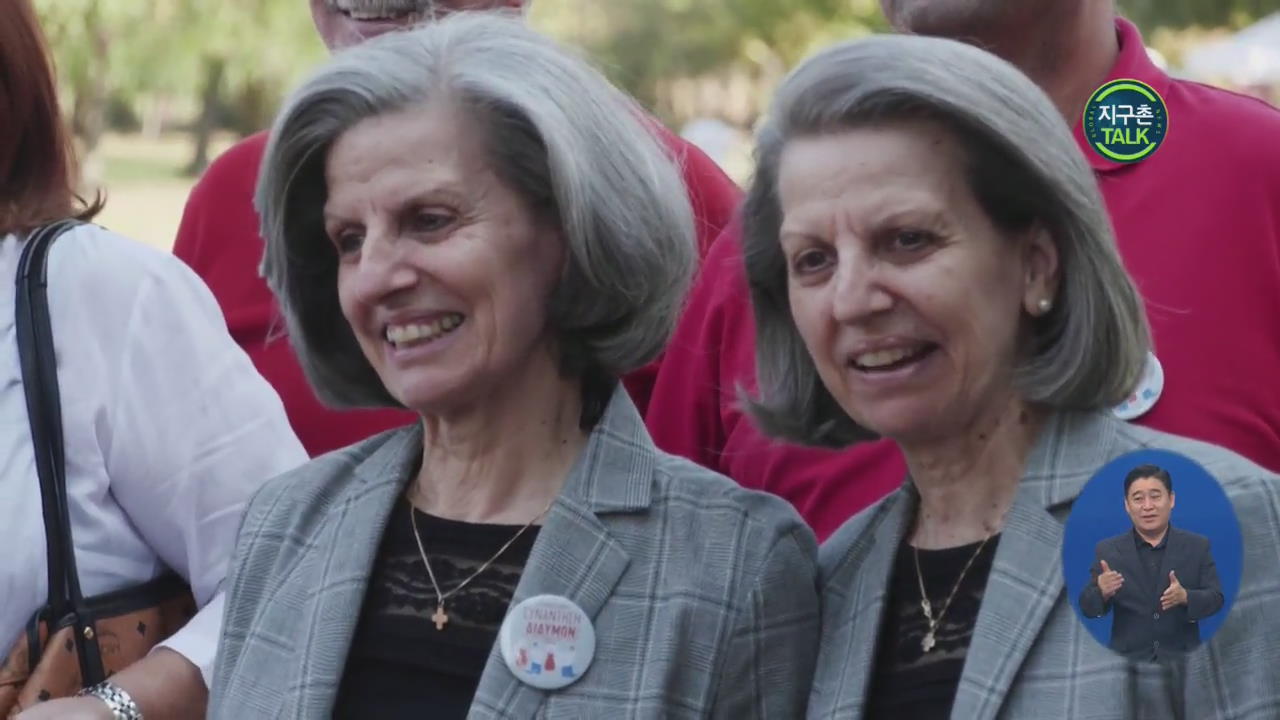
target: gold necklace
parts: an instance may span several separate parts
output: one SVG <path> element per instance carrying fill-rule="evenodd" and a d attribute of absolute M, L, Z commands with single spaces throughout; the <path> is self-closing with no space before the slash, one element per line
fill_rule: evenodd
<path fill-rule="evenodd" d="M 439 632 L 450 619 L 445 610 L 445 601 L 462 589 L 482 573 L 493 563 L 520 537 L 536 522 L 549 511 L 554 503 L 554 497 L 547 507 L 533 518 L 473 573 L 448 592 L 442 593 L 427 556 L 416 522 L 416 513 L 412 502 L 408 502 L 410 518 L 415 540 L 435 593 L 437 607 L 431 618 Z"/>
<path fill-rule="evenodd" d="M 965 575 L 992 536 L 990 533 L 979 545 L 962 570 L 958 579 L 946 599 L 936 619 L 932 616 L 932 607 L 925 590 L 919 562 L 918 548 L 912 545 L 915 562 L 915 567 L 921 595 L 921 606 L 928 625 L 928 630 L 921 642 L 922 650 L 927 653 L 936 645 L 936 631 L 960 586 Z"/>

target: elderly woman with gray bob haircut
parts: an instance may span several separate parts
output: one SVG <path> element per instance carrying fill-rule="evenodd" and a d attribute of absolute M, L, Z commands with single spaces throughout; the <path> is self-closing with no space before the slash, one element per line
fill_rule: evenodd
<path fill-rule="evenodd" d="M 668 337 L 695 261 L 691 210 L 678 172 L 636 107 L 587 65 L 509 17 L 463 13 L 420 29 L 386 35 L 339 54 L 294 93 L 273 127 L 257 195 L 267 244 L 263 270 L 281 305 L 296 352 L 318 394 L 334 406 L 406 406 L 423 420 L 320 458 L 270 483 L 250 504 L 228 586 L 227 619 L 211 696 L 213 718 L 601 717 L 625 708 L 631 718 L 801 716 L 818 644 L 816 541 L 790 506 L 655 449 L 618 377 L 656 357 Z"/>
<path fill-rule="evenodd" d="M 910 477 L 901 489 L 847 522 L 823 547 L 823 638 L 808 713 L 819 718 L 900 717 L 1257 717 L 1277 652 L 1248 628 L 1277 623 L 1264 609 L 1263 557 L 1247 560 L 1237 609 L 1206 649 L 1189 655 L 1181 668 L 1125 659 L 1092 640 L 1065 598 L 1061 556 L 1064 520 L 1085 482 L 1113 458 L 1145 447 L 1183 452 L 1217 475 L 1237 508 L 1248 544 L 1275 548 L 1276 478 L 1229 451 L 1124 423 L 1110 411 L 1140 382 L 1150 341 L 1141 301 L 1121 264 L 1095 182 L 1059 112 L 1030 80 L 996 56 L 954 41 L 900 35 L 839 44 L 809 59 L 782 83 L 758 138 L 758 168 L 744 211 L 744 251 L 757 324 L 758 396 L 745 399 L 760 427 L 778 438 L 838 448 L 876 434 L 894 440 L 906 456 Z"/>

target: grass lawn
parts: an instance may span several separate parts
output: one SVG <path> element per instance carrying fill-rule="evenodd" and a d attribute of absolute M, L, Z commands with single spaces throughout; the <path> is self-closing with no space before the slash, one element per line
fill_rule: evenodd
<path fill-rule="evenodd" d="M 187 197 L 197 178 L 186 176 L 184 171 L 193 153 L 190 136 L 174 134 L 150 140 L 136 135 L 109 135 L 103 140 L 101 148 L 107 203 L 96 222 L 121 234 L 165 250 L 171 249 Z M 212 149 L 212 156 L 216 157 L 235 140 L 231 136 L 219 136 Z"/>

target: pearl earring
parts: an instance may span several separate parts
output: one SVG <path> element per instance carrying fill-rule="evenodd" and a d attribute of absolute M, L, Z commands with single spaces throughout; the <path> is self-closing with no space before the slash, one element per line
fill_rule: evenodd
<path fill-rule="evenodd" d="M 1043 314 L 1048 312 L 1052 307 L 1052 303 L 1048 298 L 1043 298 L 1038 301 L 1037 307 L 1039 311 Z"/>

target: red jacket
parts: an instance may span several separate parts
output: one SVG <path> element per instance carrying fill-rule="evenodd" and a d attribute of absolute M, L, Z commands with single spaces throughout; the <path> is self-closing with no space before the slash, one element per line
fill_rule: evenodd
<path fill-rule="evenodd" d="M 213 163 L 190 194 L 173 251 L 210 286 L 226 318 L 230 332 L 281 397 L 293 427 L 308 452 L 313 456 L 360 441 L 383 430 L 415 421 L 413 413 L 394 409 L 335 411 L 320 405 L 292 352 L 274 298 L 257 271 L 264 244 L 259 235 L 259 219 L 252 203 L 254 190 L 268 135 L 262 132 L 238 143 Z M 661 130 L 671 152 L 680 160 L 696 218 L 700 254 L 704 253 L 732 216 L 740 197 L 740 190 L 705 154 L 667 131 Z M 643 412 L 658 368 L 656 362 L 625 377 L 625 384 Z"/>
<path fill-rule="evenodd" d="M 1169 132 L 1160 148 L 1148 159 L 1128 165 L 1112 164 L 1087 146 L 1077 122 L 1076 136 L 1096 173 L 1116 230 L 1120 252 L 1146 303 L 1157 353 L 1165 372 L 1165 389 L 1155 407 L 1137 423 L 1225 446 L 1273 470 L 1280 471 L 1280 286 L 1280 111 L 1260 101 L 1194 83 L 1170 79 L 1149 61 L 1136 27 L 1122 19 L 1116 23 L 1122 50 L 1109 79 L 1136 78 L 1155 88 L 1167 103 Z M 835 453 L 783 445 L 764 438 L 737 406 L 737 386 L 751 386 L 754 375 L 754 327 L 736 227 L 713 245 L 658 377 L 646 420 L 658 445 L 736 479 L 742 485 L 779 494 L 792 502 L 823 539 L 848 518 L 899 486 L 906 476 L 905 462 L 894 443 L 882 440 Z"/>

